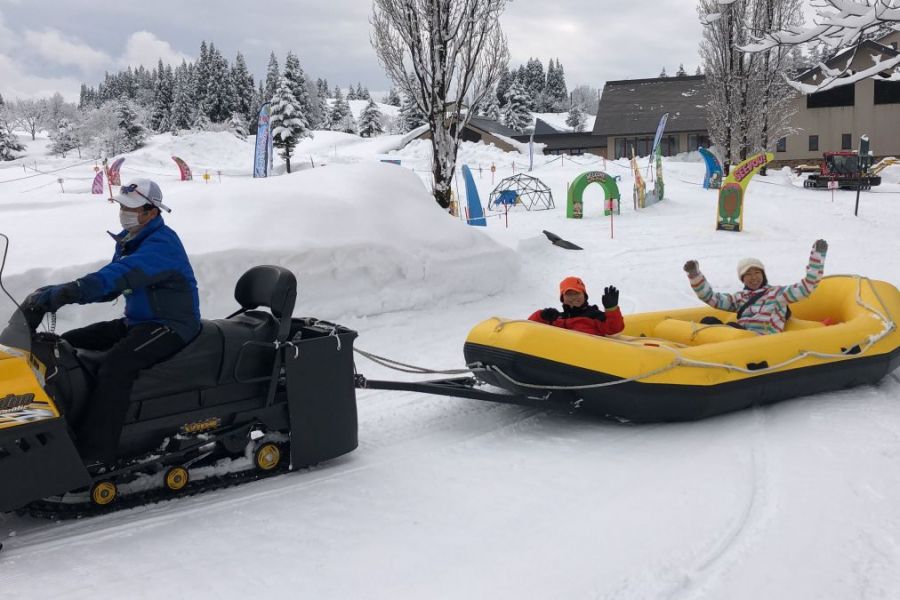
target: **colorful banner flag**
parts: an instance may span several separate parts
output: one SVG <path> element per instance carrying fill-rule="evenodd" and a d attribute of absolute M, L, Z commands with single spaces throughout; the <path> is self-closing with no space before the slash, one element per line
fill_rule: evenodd
<path fill-rule="evenodd" d="M 740 232 L 743 228 L 743 205 L 747 187 L 751 178 L 761 170 L 766 164 L 774 159 L 774 153 L 761 153 L 749 158 L 735 167 L 725 180 L 719 192 L 717 219 L 717 230 Z"/>
<path fill-rule="evenodd" d="M 96 175 L 93 181 L 91 191 L 92 194 L 103 194 L 104 190 L 103 185 L 103 170 L 98 170 Z"/>
<path fill-rule="evenodd" d="M 171 156 L 172 160 L 178 165 L 180 172 L 180 176 L 182 181 L 188 181 L 192 180 L 192 174 L 190 169 L 188 165 L 180 158 L 176 156 Z"/>
<path fill-rule="evenodd" d="M 468 225 L 486 227 L 486 222 L 477 188 L 470 170 L 467 165 L 463 165 L 462 172 L 465 182 L 468 211 Z"/>
<path fill-rule="evenodd" d="M 121 166 L 125 159 L 126 158 L 119 158 L 112 163 L 108 170 L 108 175 L 111 185 L 121 186 L 120 175 L 119 171 Z"/>
<path fill-rule="evenodd" d="M 658 147 L 666 125 L 669 114 L 665 113 L 661 118 L 658 125 L 655 135 L 653 145 L 651 151 L 651 162 L 653 156 L 655 156 Z"/>
<path fill-rule="evenodd" d="M 268 102 L 261 107 L 259 112 L 255 148 L 253 176 L 255 178 L 268 176 L 271 170 L 271 154 L 272 150 L 271 141 L 270 116 L 270 107 Z"/>

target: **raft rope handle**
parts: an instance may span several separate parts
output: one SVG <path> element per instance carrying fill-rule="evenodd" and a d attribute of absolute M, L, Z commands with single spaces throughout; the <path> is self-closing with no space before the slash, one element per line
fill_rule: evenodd
<path fill-rule="evenodd" d="M 354 352 L 378 364 L 387 368 L 407 373 L 420 374 L 448 374 L 453 375 L 471 373 L 486 370 L 479 368 L 448 369 L 444 370 L 430 369 L 409 364 L 398 361 L 367 352 L 359 348 L 354 348 Z"/>

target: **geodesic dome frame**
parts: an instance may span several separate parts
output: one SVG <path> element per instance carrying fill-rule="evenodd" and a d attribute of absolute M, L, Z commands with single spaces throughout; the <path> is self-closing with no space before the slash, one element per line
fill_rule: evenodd
<path fill-rule="evenodd" d="M 524 173 L 519 173 L 501 180 L 491 193 L 488 205 L 488 210 L 498 210 L 503 204 L 506 196 L 503 192 L 512 191 L 516 193 L 517 202 L 521 202 L 527 211 L 536 210 L 546 210 L 555 208 L 555 206 L 550 188 L 540 180 Z"/>

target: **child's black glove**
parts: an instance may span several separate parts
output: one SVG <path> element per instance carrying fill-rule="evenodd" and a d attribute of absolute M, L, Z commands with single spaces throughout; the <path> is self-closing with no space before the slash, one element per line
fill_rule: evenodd
<path fill-rule="evenodd" d="M 604 289 L 604 293 L 601 299 L 603 306 L 608 309 L 615 308 L 618 304 L 619 292 L 615 286 L 609 286 Z"/>
<path fill-rule="evenodd" d="M 557 318 L 558 319 L 561 315 L 560 311 L 555 308 L 546 308 L 540 311 L 540 315 L 541 319 L 550 323 L 554 322 Z"/>

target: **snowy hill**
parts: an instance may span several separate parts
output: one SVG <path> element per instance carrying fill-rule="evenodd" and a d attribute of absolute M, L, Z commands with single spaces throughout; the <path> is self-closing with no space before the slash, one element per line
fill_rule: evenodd
<path fill-rule="evenodd" d="M 900 480 L 895 475 L 900 448 L 900 372 L 878 384 L 808 397 L 692 423 L 639 426 L 587 419 L 530 408 L 391 391 L 359 391 L 360 447 L 355 452 L 316 468 L 224 490 L 73 522 L 54 523 L 0 514 L 0 597 L 92 599 L 101 594 L 148 597 L 507 598 L 899 598 Z M 234 308 L 233 281 L 249 265 L 267 261 L 291 267 L 300 279 L 296 316 L 316 315 L 359 330 L 358 348 L 438 370 L 463 367 L 462 345 L 471 326 L 490 316 L 524 318 L 537 308 L 558 305 L 558 280 L 573 274 L 584 278 L 593 301 L 609 283 L 619 287 L 624 314 L 699 305 L 681 268 L 686 259 L 696 258 L 713 285 L 724 292 L 738 289 L 734 264 L 744 256 L 760 257 L 772 282 L 789 283 L 801 279 L 811 243 L 820 236 L 830 242 L 825 274 L 858 273 L 900 284 L 900 166 L 886 169 L 882 186 L 862 194 L 858 218 L 853 216 L 855 193 L 807 190 L 788 170 L 750 181 L 742 233 L 715 232 L 716 192 L 702 189 L 702 163 L 664 158 L 666 200 L 640 212 L 632 208 L 629 164 L 590 157 L 536 157 L 533 174 L 553 189 L 555 210 L 491 214 L 486 228 L 471 228 L 439 211 L 428 193 L 428 143 L 419 141 L 391 153 L 395 135 L 368 140 L 327 131 L 300 144 L 316 166 L 266 180 L 249 179 L 252 145 L 223 133 L 157 137 L 125 160 L 123 177 L 155 172 L 173 213 L 165 218 L 184 240 L 198 273 L 204 315 L 217 318 Z M 13 238 L 3 282 L 19 299 L 39 284 L 64 282 L 107 260 L 113 250 L 104 230 L 117 225 L 116 207 L 88 193 L 93 162 L 46 157 L 41 144 L 30 144 L 25 158 L 0 165 L 0 230 Z M 471 165 L 482 203 L 501 179 L 527 168 L 527 156 L 465 142 L 458 163 Z M 589 169 L 619 176 L 623 212 L 610 223 L 598 185 L 586 189 L 584 220 L 565 218 L 566 185 Z M 117 314 L 119 304 L 62 309 L 59 329 Z M 204 181 L 179 182 L 171 153 L 224 174 Z M 374 379 L 418 379 L 414 375 L 395 373 L 358 357 L 357 370 Z M 547 243 L 543 228 L 583 246 L 583 251 L 567 251 Z M 378 163 L 387 151 L 401 166 Z"/>

